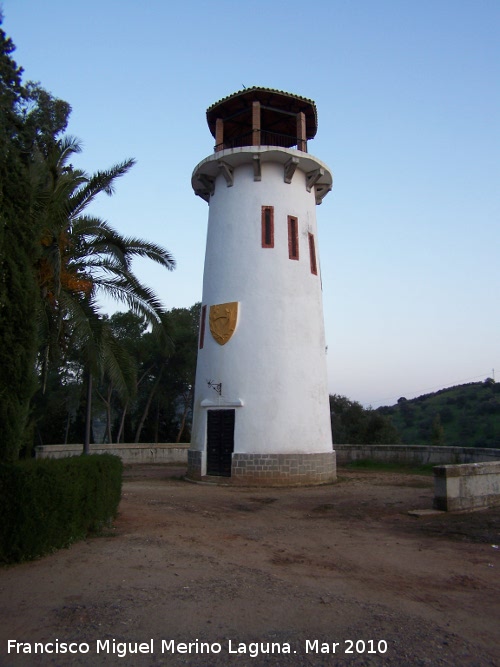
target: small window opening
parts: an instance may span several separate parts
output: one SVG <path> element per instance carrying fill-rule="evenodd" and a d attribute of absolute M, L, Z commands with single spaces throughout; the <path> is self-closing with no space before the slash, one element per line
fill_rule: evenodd
<path fill-rule="evenodd" d="M 290 259 L 298 260 L 299 258 L 298 228 L 298 222 L 297 218 L 292 216 L 288 216 L 288 234 L 289 256 Z"/>
<path fill-rule="evenodd" d="M 274 208 L 271 206 L 262 206 L 262 248 L 274 248 Z"/>
<path fill-rule="evenodd" d="M 205 328 L 206 316 L 206 310 L 207 308 L 205 304 L 203 307 L 202 305 L 201 316 L 200 328 L 199 345 L 199 349 L 202 349 L 204 346 Z"/>
<path fill-rule="evenodd" d="M 308 236 L 309 242 L 310 264 L 312 274 L 317 275 L 318 271 L 317 270 L 317 265 L 315 247 L 315 241 L 313 233 L 309 233 Z"/>

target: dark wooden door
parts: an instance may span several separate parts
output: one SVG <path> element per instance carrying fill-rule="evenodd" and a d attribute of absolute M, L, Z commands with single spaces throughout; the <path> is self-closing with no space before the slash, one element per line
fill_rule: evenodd
<path fill-rule="evenodd" d="M 208 410 L 207 415 L 207 475 L 213 475 L 231 477 L 231 465 L 232 455 L 234 448 L 234 436 L 235 410 Z"/>

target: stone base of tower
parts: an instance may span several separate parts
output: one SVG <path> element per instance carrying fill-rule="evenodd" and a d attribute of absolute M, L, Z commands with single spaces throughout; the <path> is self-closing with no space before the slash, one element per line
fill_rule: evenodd
<path fill-rule="evenodd" d="M 219 483 L 228 485 L 269 487 L 284 486 L 301 486 L 327 484 L 336 481 L 336 455 L 335 451 L 324 453 L 302 454 L 232 454 L 231 477 L 219 477 L 202 474 L 202 452 L 189 450 L 188 455 L 188 466 L 187 477 L 192 480 Z"/>
<path fill-rule="evenodd" d="M 190 480 L 197 481 L 202 481 L 202 477 L 203 473 L 202 471 L 203 463 L 203 452 L 196 450 L 191 450 L 191 448 L 188 452 L 188 464 L 186 477 Z"/>
<path fill-rule="evenodd" d="M 336 456 L 334 451 L 326 453 L 302 454 L 233 454 L 232 463 L 232 483 L 237 485 L 254 486 L 292 486 L 326 484 L 336 480 Z"/>

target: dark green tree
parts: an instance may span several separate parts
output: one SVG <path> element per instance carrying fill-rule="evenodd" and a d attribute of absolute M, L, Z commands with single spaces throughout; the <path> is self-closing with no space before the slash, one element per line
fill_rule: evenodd
<path fill-rule="evenodd" d="M 156 408 L 149 412 L 149 418 L 143 425 L 149 439 L 155 441 L 171 442 L 190 441 L 190 427 L 195 375 L 197 350 L 200 304 L 196 304 L 190 308 L 174 308 L 166 313 L 165 326 L 172 345 L 163 364 L 161 379 L 156 389 Z"/>
<path fill-rule="evenodd" d="M 441 422 L 441 418 L 439 413 L 435 415 L 432 423 L 431 434 L 431 442 L 432 446 L 439 446 L 444 445 L 444 430 Z"/>
<path fill-rule="evenodd" d="M 377 411 L 370 409 L 365 409 L 359 402 L 353 401 L 344 396 L 336 395 L 330 395 L 330 406 L 333 440 L 334 444 L 394 444 L 400 442 L 400 437 L 390 418 Z"/>
<path fill-rule="evenodd" d="M 365 422 L 363 436 L 363 442 L 367 444 L 397 444 L 401 441 L 399 433 L 389 417 L 383 415 L 374 410 L 370 409 L 365 411 Z"/>
<path fill-rule="evenodd" d="M 159 336 L 150 330 L 138 332 L 137 323 L 130 319 L 134 315 L 123 313 L 111 317 L 113 324 L 127 320 L 127 326 L 118 328 L 116 332 L 133 352 L 136 365 L 136 389 L 124 403 L 118 399 L 114 403 L 115 425 L 113 432 L 117 442 L 127 441 L 168 442 L 189 440 L 198 337 L 199 303 L 189 308 L 175 308 L 166 312 L 163 318 L 163 335 Z"/>
<path fill-rule="evenodd" d="M 139 360 L 138 355 L 141 345 L 141 339 L 147 328 L 146 320 L 130 311 L 114 313 L 109 319 L 109 325 L 113 333 L 114 338 L 118 341 L 128 370 L 127 392 L 118 391 L 110 377 L 106 374 L 102 379 L 101 386 L 97 391 L 97 395 L 106 412 L 106 442 L 111 443 L 119 440 L 130 401 L 134 399 L 137 391 L 137 375 L 139 367 Z M 113 436 L 113 427 L 116 421 L 116 414 L 121 414 L 120 423 L 115 432 L 116 440 Z"/>
<path fill-rule="evenodd" d="M 330 409 L 332 425 L 333 442 L 336 444 L 359 444 L 363 442 L 364 420 L 364 410 L 361 404 L 346 397 L 336 394 L 330 396 Z"/>
<path fill-rule="evenodd" d="M 34 86 L 27 88 L 22 85 L 22 71 L 11 56 L 16 47 L 0 28 L 0 422 L 0 460 L 16 460 L 21 446 L 28 441 L 30 402 L 36 389 L 35 364 L 38 346 L 37 314 L 39 310 L 39 292 L 36 279 L 35 266 L 40 250 L 38 229 L 31 215 L 32 195 L 30 179 L 30 171 L 34 155 L 44 143 L 50 143 L 66 125 L 69 106 L 56 100 L 48 93 L 41 94 L 41 88 Z M 44 117 L 44 127 L 37 122 L 44 113 L 43 105 L 59 107 L 57 125 L 53 124 L 49 114 Z"/>

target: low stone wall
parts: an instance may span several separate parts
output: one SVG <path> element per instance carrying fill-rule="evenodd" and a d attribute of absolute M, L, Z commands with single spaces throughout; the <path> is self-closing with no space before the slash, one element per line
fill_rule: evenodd
<path fill-rule="evenodd" d="M 365 459 L 383 462 L 394 462 L 406 464 L 456 464 L 500 461 L 500 449 L 453 447 L 438 447 L 410 445 L 345 445 L 335 445 L 337 464 L 344 465 L 357 460 Z M 162 443 L 158 444 L 143 443 L 137 444 L 130 443 L 126 444 L 91 445 L 91 453 L 111 453 L 119 456 L 125 464 L 140 463 L 164 463 L 187 464 L 189 444 Z M 82 443 L 73 445 L 46 445 L 36 447 L 36 458 L 60 458 L 81 455 L 83 448 Z M 235 467 L 236 460 L 233 464 L 233 475 L 242 473 L 247 466 L 241 462 Z M 196 460 L 191 464 L 192 471 L 201 469 L 201 461 Z M 330 463 L 322 470 L 330 476 Z M 333 459 L 333 472 L 335 469 L 335 459 Z M 198 452 L 190 452 L 192 457 Z M 192 473 L 191 477 L 196 479 L 196 475 Z M 236 458 L 245 455 L 235 455 Z M 272 472 L 269 470 L 261 472 Z"/>
<path fill-rule="evenodd" d="M 448 511 L 467 510 L 491 506 L 500 503 L 500 461 L 495 462 L 437 466 L 434 469 L 434 509 Z"/>
<path fill-rule="evenodd" d="M 147 464 L 166 463 L 183 464 L 187 463 L 189 444 L 163 443 L 159 444 L 136 443 L 130 444 L 91 445 L 90 449 L 92 454 L 110 453 L 120 457 L 124 464 Z M 74 445 L 45 445 L 36 447 L 36 458 L 62 458 L 81 455 L 84 445 L 76 444 Z"/>
<path fill-rule="evenodd" d="M 366 459 L 381 462 L 409 464 L 455 464 L 500 461 L 500 449 L 438 446 L 404 445 L 362 445 L 334 444 L 337 455 L 337 461 L 338 465 L 344 465 L 353 461 Z"/>

